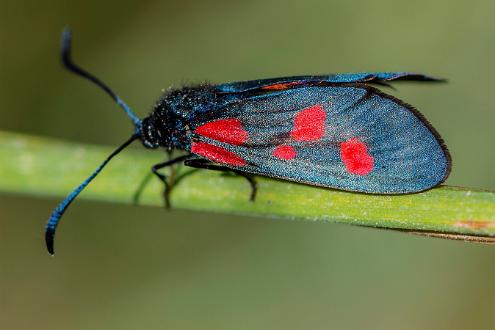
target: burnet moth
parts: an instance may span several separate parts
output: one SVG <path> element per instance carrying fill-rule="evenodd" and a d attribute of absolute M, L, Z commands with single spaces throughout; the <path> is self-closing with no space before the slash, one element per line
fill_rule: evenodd
<path fill-rule="evenodd" d="M 252 188 L 251 199 L 255 198 L 256 184 L 252 175 L 259 175 L 311 185 L 348 191 L 375 194 L 404 194 L 425 191 L 442 183 L 449 174 L 451 166 L 450 155 L 439 134 L 416 109 L 400 100 L 381 91 L 372 85 L 388 85 L 392 81 L 441 81 L 421 74 L 402 72 L 389 72 L 334 74 L 318 76 L 299 76 L 247 81 L 215 85 L 205 84 L 169 90 L 162 95 L 147 118 L 139 119 L 125 102 L 100 80 L 74 64 L 71 58 L 71 32 L 67 28 L 63 33 L 61 49 L 62 61 L 67 69 L 93 82 L 111 96 L 126 113 L 134 124 L 134 134 L 119 147 L 84 181 L 55 208 L 46 226 L 45 239 L 49 254 L 54 254 L 54 235 L 60 218 L 74 199 L 100 172 L 111 159 L 134 141 L 139 139 L 148 150 L 161 148 L 169 153 L 173 150 L 183 151 L 182 155 L 151 167 L 152 171 L 165 185 L 165 200 L 167 204 L 170 191 L 166 176 L 158 170 L 179 163 L 196 168 L 234 172 L 248 179 Z"/>

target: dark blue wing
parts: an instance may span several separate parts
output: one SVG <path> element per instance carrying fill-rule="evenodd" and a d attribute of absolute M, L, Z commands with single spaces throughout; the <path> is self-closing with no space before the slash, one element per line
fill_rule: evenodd
<path fill-rule="evenodd" d="M 443 80 L 421 74 L 406 72 L 373 72 L 369 73 L 349 73 L 309 76 L 298 76 L 264 79 L 230 83 L 217 85 L 216 90 L 222 93 L 234 93 L 251 91 L 259 89 L 266 89 L 273 85 L 275 89 L 284 85 L 291 86 L 299 84 L 330 83 L 384 83 L 388 81 L 404 80 L 413 81 L 441 81 Z"/>
<path fill-rule="evenodd" d="M 394 194 L 418 192 L 434 187 L 445 180 L 450 170 L 450 156 L 437 132 L 414 108 L 374 88 L 361 84 L 351 86 L 315 87 L 301 87 L 282 92 L 259 95 L 231 103 L 215 111 L 214 118 L 198 118 L 193 128 L 196 133 L 195 140 L 205 145 L 213 146 L 217 149 L 195 152 L 199 156 L 241 171 L 314 185 L 367 193 Z M 212 135 L 204 128 L 216 128 Z M 222 149 L 223 155 L 217 153 Z"/>

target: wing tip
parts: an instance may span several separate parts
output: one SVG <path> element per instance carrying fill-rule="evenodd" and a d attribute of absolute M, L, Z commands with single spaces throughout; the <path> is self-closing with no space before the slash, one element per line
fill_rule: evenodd
<path fill-rule="evenodd" d="M 423 123 L 428 129 L 432 134 L 437 142 L 442 151 L 446 164 L 444 174 L 442 178 L 435 184 L 430 187 L 419 192 L 425 191 L 431 189 L 440 185 L 446 181 L 450 174 L 452 170 L 452 157 L 450 152 L 444 140 L 440 134 L 424 115 L 416 108 L 408 103 L 396 97 L 383 92 L 377 88 L 369 85 L 365 85 L 361 87 L 371 91 L 396 103 L 401 106 L 405 107 Z"/>
<path fill-rule="evenodd" d="M 374 77 L 377 79 L 388 81 L 416 81 L 427 82 L 444 83 L 448 82 L 448 80 L 444 78 L 435 77 L 423 74 L 412 72 L 405 72 L 401 73 L 390 73 L 390 77 L 386 77 L 382 78 L 378 75 Z"/>

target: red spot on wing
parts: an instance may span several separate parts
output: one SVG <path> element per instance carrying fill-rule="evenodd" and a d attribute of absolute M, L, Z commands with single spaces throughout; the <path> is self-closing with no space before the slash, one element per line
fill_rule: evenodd
<path fill-rule="evenodd" d="M 222 119 L 209 122 L 200 126 L 195 129 L 195 133 L 199 134 L 206 137 L 222 142 L 234 145 L 241 145 L 247 141 L 248 137 L 248 132 L 243 129 L 242 124 L 238 119 L 233 118 L 231 119 Z"/>
<path fill-rule="evenodd" d="M 302 82 L 288 82 L 286 83 L 281 83 L 269 85 L 261 87 L 261 89 L 266 90 L 284 90 L 290 88 L 290 87 L 302 84 Z"/>
<path fill-rule="evenodd" d="M 246 166 L 246 161 L 235 154 L 221 147 L 206 143 L 202 142 L 193 142 L 191 149 L 191 152 L 204 157 L 212 161 L 219 163 L 226 164 L 234 166 Z"/>
<path fill-rule="evenodd" d="M 281 145 L 277 147 L 276 147 L 272 153 L 273 156 L 283 160 L 290 160 L 296 157 L 297 153 L 296 152 L 292 146 L 285 145 Z"/>
<path fill-rule="evenodd" d="M 324 136 L 325 132 L 325 127 L 326 113 L 321 105 L 316 105 L 311 107 L 304 109 L 297 113 L 294 120 L 294 127 L 290 134 L 292 138 L 298 141 L 315 141 L 320 139 Z"/>
<path fill-rule="evenodd" d="M 374 158 L 368 154 L 367 146 L 357 138 L 354 138 L 340 144 L 340 152 L 341 158 L 346 167 L 346 169 L 349 173 L 363 176 L 368 174 L 372 171 L 374 164 Z"/>

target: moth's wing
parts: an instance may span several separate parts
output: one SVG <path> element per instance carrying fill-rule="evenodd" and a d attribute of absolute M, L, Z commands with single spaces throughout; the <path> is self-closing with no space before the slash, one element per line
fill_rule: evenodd
<path fill-rule="evenodd" d="M 350 73 L 334 74 L 311 76 L 298 76 L 264 79 L 230 83 L 218 85 L 216 87 L 217 92 L 224 93 L 239 93 L 257 90 L 282 90 L 289 89 L 296 86 L 326 83 L 332 84 L 347 83 L 365 83 L 386 84 L 390 81 L 404 80 L 411 81 L 443 81 L 443 80 L 428 76 L 423 74 L 407 72 L 372 72 L 370 73 Z"/>
<path fill-rule="evenodd" d="M 193 125 L 194 139 L 191 150 L 193 154 L 231 168 L 251 173 L 314 185 L 367 193 L 392 194 L 419 192 L 435 186 L 444 181 L 449 173 L 451 164 L 450 156 L 439 135 L 417 110 L 395 98 L 363 84 L 358 84 L 351 86 L 319 87 L 305 87 L 253 97 L 232 103 L 205 116 L 196 118 Z"/>

